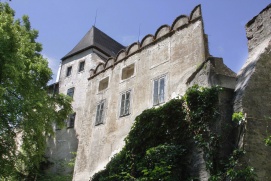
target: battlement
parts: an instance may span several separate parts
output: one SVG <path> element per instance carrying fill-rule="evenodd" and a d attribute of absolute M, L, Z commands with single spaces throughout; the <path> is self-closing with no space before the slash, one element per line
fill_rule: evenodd
<path fill-rule="evenodd" d="M 246 25 L 246 33 L 248 41 L 248 45 L 249 51 L 251 51 L 260 44 L 267 39 L 269 39 L 271 35 L 271 28 L 270 30 L 271 22 L 271 4 L 270 4 L 265 8 L 256 16 L 251 19 Z"/>
<path fill-rule="evenodd" d="M 90 70 L 90 77 L 87 79 L 90 80 L 99 74 L 106 71 L 107 70 L 114 67 L 117 64 L 121 62 L 131 56 L 139 52 L 145 48 L 156 43 L 160 40 L 167 37 L 172 36 L 175 32 L 185 28 L 198 20 L 202 20 L 202 18 L 201 5 L 198 5 L 191 11 L 190 16 L 185 15 L 181 15 L 176 18 L 173 22 L 171 26 L 167 25 L 163 25 L 159 27 L 154 35 L 149 34 L 144 37 L 141 41 L 142 42 L 135 42 L 130 45 L 125 49 L 120 50 L 116 56 L 115 57 L 111 57 L 106 60 L 105 63 L 101 63 L 96 66 L 96 68 Z"/>

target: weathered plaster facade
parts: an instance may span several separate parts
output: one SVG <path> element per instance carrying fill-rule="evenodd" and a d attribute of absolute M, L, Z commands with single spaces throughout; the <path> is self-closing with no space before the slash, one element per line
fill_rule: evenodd
<path fill-rule="evenodd" d="M 100 72 L 98 68 L 93 76 L 89 80 L 89 85 L 86 96 L 86 100 L 92 100 L 86 102 L 84 111 L 85 119 L 83 119 L 83 127 L 87 128 L 79 138 L 79 144 L 74 176 L 74 180 L 86 180 L 98 170 L 103 168 L 113 155 L 121 149 L 124 143 L 123 141 L 130 129 L 136 116 L 140 114 L 145 109 L 153 107 L 153 80 L 162 76 L 165 76 L 165 102 L 178 95 L 182 95 L 187 88 L 186 81 L 191 74 L 195 71 L 198 65 L 205 61 L 206 57 L 205 52 L 203 27 L 201 17 L 197 20 L 190 23 L 186 27 L 174 32 L 170 32 L 170 27 L 165 26 L 158 30 L 155 41 L 152 41 L 150 45 L 140 48 L 138 44 L 134 44 L 129 47 L 126 52 L 122 51 L 127 55 L 122 58 L 117 57 L 114 62 L 114 65 L 105 70 L 103 63 Z M 130 114 L 120 118 L 120 112 L 121 94 L 126 91 L 131 91 L 130 106 Z M 105 107 L 103 124 L 95 126 L 96 110 L 98 103 L 105 99 Z M 129 78 L 122 80 L 122 72 L 124 68 L 133 64 L 134 66 L 134 74 Z M 108 87 L 104 90 L 98 91 L 100 81 L 107 77 L 109 78 Z M 164 36 L 159 35 L 164 33 Z"/>
<path fill-rule="evenodd" d="M 59 93 L 67 94 L 69 89 L 74 88 L 73 100 L 72 105 L 73 110 L 76 114 L 75 119 L 74 126 L 70 127 L 71 128 L 56 129 L 55 133 L 55 137 L 48 140 L 47 152 L 46 156 L 49 157 L 49 161 L 53 163 L 48 171 L 49 172 L 65 174 L 73 174 L 73 168 L 68 166 L 68 162 L 76 156 L 71 152 L 76 152 L 78 147 L 78 135 L 84 131 L 83 124 L 82 120 L 84 119 L 84 107 L 86 99 L 86 93 L 90 82 L 88 80 L 89 74 L 89 70 L 95 68 L 99 63 L 104 62 L 105 57 L 109 57 L 101 52 L 99 54 L 95 53 L 97 51 L 92 48 L 90 48 L 78 54 L 75 54 L 66 58 L 62 61 L 60 70 L 59 75 L 58 89 Z M 80 71 L 80 63 L 85 61 L 84 66 L 84 70 Z M 68 67 L 72 67 L 71 74 L 67 76 Z"/>
<path fill-rule="evenodd" d="M 68 160 L 73 157 L 69 152 L 77 152 L 73 180 L 78 181 L 88 180 L 96 172 L 104 168 L 114 154 L 121 150 L 124 144 L 124 139 L 129 132 L 136 116 L 146 109 L 160 105 L 179 95 L 183 95 L 187 88 L 195 84 L 202 86 L 220 85 L 226 89 L 220 96 L 219 106 L 222 114 L 218 123 L 213 129 L 230 138 L 221 149 L 221 157 L 229 154 L 234 143 L 248 152 L 242 161 L 248 165 L 254 167 L 259 180 L 271 180 L 271 169 L 270 165 L 271 147 L 265 146 L 263 140 L 271 134 L 270 123 L 271 107 L 271 75 L 270 71 L 271 67 L 271 4 L 249 22 L 246 27 L 247 31 L 249 54 L 247 61 L 236 78 L 235 73 L 225 66 L 221 58 L 211 57 L 209 53 L 207 36 L 204 31 L 201 9 L 199 5 L 192 11 L 190 16 L 181 15 L 170 25 L 164 25 L 159 28 L 154 35 L 146 35 L 141 42 L 136 42 L 125 48 L 109 39 L 103 35 L 94 33 L 89 46 L 84 46 L 87 40 L 83 38 L 76 47 L 63 58 L 61 68 L 59 82 L 59 92 L 66 94 L 69 88 L 74 87 L 73 108 L 76 115 L 74 128 L 56 130 L 56 137 L 49 140 L 48 155 L 52 161 L 57 160 Z M 208 180 L 209 174 L 205 167 L 204 152 L 196 148 L 191 151 L 191 174 L 196 176 L 203 180 Z M 233 108 L 235 112 L 242 111 L 246 116 L 246 123 L 239 129 L 237 137 L 232 129 L 227 130 L 224 125 L 230 124 Z M 160 104 L 154 105 L 154 81 L 164 79 L 164 99 Z M 129 107 L 128 114 L 121 115 L 122 97 L 129 91 Z M 101 102 L 103 106 L 101 118 L 97 124 L 97 110 Z M 81 61 L 85 61 L 84 71 L 78 71 Z M 59 168 L 56 163 L 50 170 L 57 172 Z M 72 67 L 71 75 L 67 76 L 68 67 Z M 73 171 L 65 168 L 63 173 Z M 110 55 L 111 49 L 117 51 Z M 112 47 L 108 47 L 104 45 L 109 43 Z M 95 30 L 94 26 L 91 31 Z"/>
<path fill-rule="evenodd" d="M 209 58 L 208 47 L 202 21 L 200 5 L 192 11 L 190 17 L 182 15 L 175 20 L 171 26 L 165 25 L 160 27 L 154 35 L 148 35 L 139 43 L 134 43 L 125 49 L 121 51 L 114 57 L 107 59 L 104 63 L 100 63 L 97 67 L 90 69 L 90 76 L 88 79 L 84 109 L 81 115 L 82 122 L 80 122 L 82 129 L 78 135 L 79 141 L 74 172 L 74 180 L 87 180 L 96 172 L 104 168 L 112 156 L 122 148 L 124 144 L 124 139 L 128 133 L 136 116 L 140 114 L 145 109 L 153 107 L 153 100 L 154 80 L 165 77 L 165 102 L 179 95 L 183 95 L 187 88 L 196 83 L 202 86 L 210 86 L 218 84 L 223 85 L 221 81 L 223 78 L 229 82 L 226 87 L 234 88 L 235 84 L 235 74 L 224 65 L 221 59 Z M 130 101 L 129 114 L 125 116 L 120 116 L 121 98 L 123 93 L 130 91 Z M 95 120 L 97 116 L 97 106 L 104 100 L 104 115 L 103 124 L 95 125 Z M 132 72 L 128 77 L 122 78 L 127 67 L 132 67 Z M 208 179 L 208 173 L 203 169 L 199 169 L 203 178 Z M 102 90 L 99 89 L 104 80 L 108 80 L 106 88 Z M 195 165 L 205 165 L 203 160 Z"/>

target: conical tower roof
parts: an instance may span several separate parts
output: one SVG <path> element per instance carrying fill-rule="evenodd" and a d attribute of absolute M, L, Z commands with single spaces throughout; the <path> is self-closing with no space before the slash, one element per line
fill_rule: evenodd
<path fill-rule="evenodd" d="M 64 56 L 61 60 L 64 60 L 74 55 L 84 51 L 91 48 L 95 48 L 102 53 L 109 57 L 112 56 L 114 57 L 120 50 L 125 48 L 125 47 L 110 37 L 94 26 L 92 26 L 92 27 L 85 35 L 80 41 L 69 53 Z"/>

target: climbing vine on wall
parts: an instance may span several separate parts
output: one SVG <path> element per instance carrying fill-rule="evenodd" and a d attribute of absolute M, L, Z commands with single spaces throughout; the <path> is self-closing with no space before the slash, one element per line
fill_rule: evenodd
<path fill-rule="evenodd" d="M 206 88 L 195 85 L 187 90 L 186 94 L 181 99 L 174 99 L 163 105 L 157 108 L 152 108 L 144 111 L 137 117 L 131 130 L 125 140 L 125 146 L 119 153 L 115 155 L 107 165 L 105 169 L 95 174 L 91 180 L 95 181 L 132 180 L 139 180 L 143 181 L 158 180 L 176 181 L 181 180 L 192 180 L 193 175 L 189 175 L 191 152 L 193 145 L 204 151 L 204 159 L 212 180 L 217 180 L 226 170 L 222 169 L 226 164 L 222 164 L 218 158 L 218 153 L 221 138 L 216 132 L 211 129 L 212 125 L 217 121 L 219 116 L 218 99 L 221 88 L 218 87 Z"/>

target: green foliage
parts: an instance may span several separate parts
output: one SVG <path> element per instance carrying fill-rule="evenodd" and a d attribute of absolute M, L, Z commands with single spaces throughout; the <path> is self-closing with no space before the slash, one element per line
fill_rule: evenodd
<path fill-rule="evenodd" d="M 245 118 L 242 112 L 236 112 L 238 113 L 234 113 L 232 116 L 232 121 L 240 125 L 242 123 L 245 121 Z"/>
<path fill-rule="evenodd" d="M 267 125 L 266 134 L 270 136 L 266 136 L 268 137 L 264 139 L 264 142 L 266 146 L 271 146 L 271 138 L 270 134 L 268 130 L 268 127 L 271 117 L 265 117 L 265 118 Z"/>
<path fill-rule="evenodd" d="M 156 180 L 160 176 L 162 180 L 166 178 L 168 180 L 176 180 L 173 173 L 180 176 L 185 175 L 185 170 L 181 169 L 185 162 L 180 155 L 184 155 L 187 154 L 187 148 L 181 145 L 187 143 L 187 132 L 185 131 L 188 126 L 186 121 L 184 121 L 185 115 L 181 108 L 183 103 L 183 100 L 174 99 L 165 105 L 156 109 L 154 108 L 147 110 L 137 117 L 133 126 L 129 134 L 125 140 L 126 145 L 122 151 L 114 156 L 111 161 L 106 167 L 106 169 L 94 175 L 93 180 L 134 180 L 138 179 L 145 180 Z M 180 134 L 181 130 L 183 134 Z"/>
<path fill-rule="evenodd" d="M 75 166 L 75 161 L 77 153 L 78 152 L 70 152 L 73 156 L 72 160 L 71 158 L 69 162 L 68 161 L 68 166 L 73 167 Z"/>
<path fill-rule="evenodd" d="M 255 181 L 256 179 L 256 175 L 253 168 L 249 166 L 247 166 L 240 162 L 240 158 L 244 156 L 245 155 L 245 151 L 237 149 L 235 150 L 234 150 L 232 154 L 224 164 L 223 170 L 220 170 L 216 175 L 212 175 L 209 180 L 212 181 L 228 180 L 233 181 Z"/>
<path fill-rule="evenodd" d="M 92 181 L 138 180 L 141 181 L 158 180 L 167 181 L 190 180 L 198 180 L 189 174 L 189 150 L 194 146 L 201 148 L 204 152 L 204 157 L 206 162 L 206 166 L 211 176 L 210 181 L 233 180 L 253 180 L 255 177 L 252 167 L 244 167 L 238 160 L 244 153 L 238 150 L 234 151 L 232 155 L 224 160 L 220 160 L 219 153 L 221 142 L 220 135 L 214 131 L 212 131 L 212 127 L 219 118 L 218 103 L 218 96 L 221 89 L 220 87 L 205 88 L 195 85 L 186 91 L 186 94 L 180 99 L 174 99 L 160 107 L 156 108 L 152 108 L 144 111 L 137 117 L 133 126 L 125 141 L 126 144 L 120 153 L 116 154 L 107 165 L 105 169 L 97 173 L 93 176 Z"/>
<path fill-rule="evenodd" d="M 40 181 L 71 181 L 72 179 L 72 175 L 66 175 L 50 174 L 46 174 L 41 176 L 37 179 Z"/>
<path fill-rule="evenodd" d="M 93 181 L 112 180 L 168 180 L 176 181 L 191 178 L 187 171 L 188 167 L 188 150 L 190 150 L 193 142 L 200 147 L 208 149 L 206 151 L 209 155 L 208 159 L 214 159 L 215 155 L 213 150 L 217 148 L 217 136 L 209 132 L 209 127 L 217 118 L 218 113 L 216 109 L 218 100 L 218 94 L 221 89 L 217 87 L 209 88 L 203 88 L 196 85 L 187 90 L 185 96 L 181 99 L 174 99 L 162 106 L 157 108 L 152 108 L 144 111 L 137 117 L 133 126 L 125 141 L 126 145 L 120 153 L 115 155 L 106 167 L 106 169 L 97 173 L 93 177 Z"/>
<path fill-rule="evenodd" d="M 165 144 L 163 145 L 159 145 L 159 146 L 148 149 L 144 158 L 143 167 L 139 170 L 142 170 L 143 175 L 140 180 L 158 180 L 162 178 L 164 179 L 162 180 L 178 180 L 183 177 L 184 173 L 183 167 L 184 167 L 186 162 L 181 157 L 187 154 L 187 149 L 183 148 L 183 146 L 173 144 L 169 145 Z"/>
<path fill-rule="evenodd" d="M 269 136 L 265 139 L 264 140 L 266 146 L 271 146 L 271 136 Z"/>
<path fill-rule="evenodd" d="M 38 37 L 38 32 L 32 29 L 28 17 L 24 16 L 21 20 L 14 20 L 14 12 L 7 3 L 0 2 L 0 111 L 0 139 L 1 143 L 0 148 L 0 174 L 2 179 L 6 178 L 10 180 L 26 177 L 30 180 L 35 178 L 39 168 L 39 164 L 43 159 L 46 137 L 53 133 L 52 127 L 53 121 L 60 122 L 65 119 L 71 110 L 70 99 L 63 95 L 48 95 L 47 86 L 47 82 L 51 79 L 52 71 L 48 68 L 48 64 L 47 60 L 43 58 L 40 52 L 42 49 L 42 45 L 34 40 Z"/>

